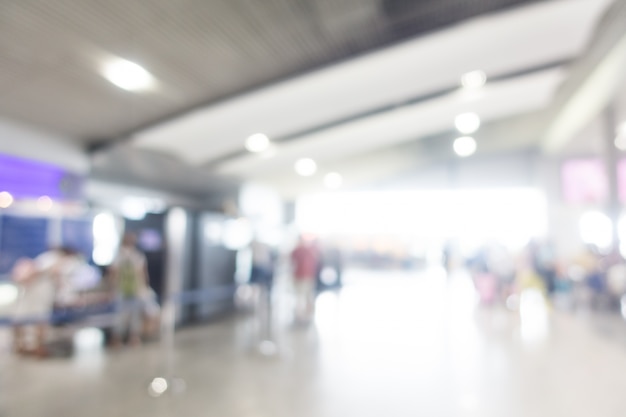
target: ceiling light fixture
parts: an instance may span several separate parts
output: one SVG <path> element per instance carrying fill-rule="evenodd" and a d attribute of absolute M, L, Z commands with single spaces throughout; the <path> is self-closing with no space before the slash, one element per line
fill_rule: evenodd
<path fill-rule="evenodd" d="M 456 154 L 461 157 L 467 157 L 475 153 L 477 146 L 476 142 L 474 138 L 467 136 L 457 138 L 454 142 L 453 147 Z"/>
<path fill-rule="evenodd" d="M 459 114 L 455 119 L 455 125 L 458 131 L 463 134 L 470 134 L 475 132 L 479 129 L 481 122 L 479 116 L 475 113 L 470 112 L 468 113 Z"/>
<path fill-rule="evenodd" d="M 245 146 L 248 151 L 255 153 L 259 153 L 264 151 L 268 149 L 270 145 L 270 140 L 266 135 L 261 133 L 257 133 L 252 135 L 247 138 Z"/>
<path fill-rule="evenodd" d="M 311 176 L 315 174 L 317 170 L 317 164 L 313 159 L 309 158 L 302 158 L 297 160 L 294 166 L 296 173 L 302 176 L 306 177 Z"/>
<path fill-rule="evenodd" d="M 143 91 L 154 87 L 156 83 L 155 79 L 149 72 L 139 65 L 130 61 L 122 59 L 115 59 L 105 64 L 102 71 L 105 78 L 118 87 L 130 91 Z"/>
<path fill-rule="evenodd" d="M 324 178 L 324 183 L 327 188 L 332 189 L 337 189 L 341 187 L 343 183 L 343 178 L 339 173 L 333 172 L 329 172 Z"/>
<path fill-rule="evenodd" d="M 461 83 L 464 88 L 471 89 L 476 89 L 481 87 L 485 85 L 487 78 L 485 72 L 480 70 L 476 70 L 464 74 L 461 78 Z"/>

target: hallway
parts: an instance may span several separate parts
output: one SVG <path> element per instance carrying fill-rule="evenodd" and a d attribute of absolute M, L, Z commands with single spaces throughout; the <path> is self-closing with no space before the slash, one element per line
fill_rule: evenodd
<path fill-rule="evenodd" d="M 275 333 L 279 353 L 273 357 L 258 354 L 255 318 L 242 315 L 200 327 L 187 328 L 176 333 L 175 350 L 170 356 L 157 344 L 116 352 L 104 352 L 88 344 L 97 342 L 98 334 L 89 330 L 81 333 L 83 347 L 73 358 L 42 361 L 18 359 L 4 355 L 1 360 L 0 416 L 12 417 L 58 415 L 71 416 L 221 416 L 225 417 L 428 416 L 623 416 L 626 403 L 622 390 L 626 366 L 626 328 L 620 328 L 623 323 L 607 318 L 593 321 L 563 313 L 552 313 L 530 298 L 521 315 L 501 308 L 477 308 L 472 283 L 462 274 L 447 280 L 442 271 L 416 272 L 373 272 L 349 270 L 345 287 L 340 293 L 326 292 L 318 296 L 315 324 L 307 328 L 291 326 L 281 312 L 289 310 L 289 297 L 277 297 Z M 174 377 L 179 378 L 164 395 L 154 398 L 148 395 L 148 385 L 155 376 L 163 375 L 165 358 L 171 358 Z"/>

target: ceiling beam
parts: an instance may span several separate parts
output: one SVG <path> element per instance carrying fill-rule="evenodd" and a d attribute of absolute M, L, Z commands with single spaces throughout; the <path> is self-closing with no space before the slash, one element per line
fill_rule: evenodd
<path fill-rule="evenodd" d="M 547 153 L 557 153 L 582 129 L 595 119 L 614 98 L 619 87 L 623 84 L 626 72 L 626 0 L 615 0 L 604 17 L 599 23 L 594 37 L 586 53 L 573 64 L 569 76 L 559 90 L 551 107 L 544 115 L 546 125 L 542 145 L 543 151 Z"/>

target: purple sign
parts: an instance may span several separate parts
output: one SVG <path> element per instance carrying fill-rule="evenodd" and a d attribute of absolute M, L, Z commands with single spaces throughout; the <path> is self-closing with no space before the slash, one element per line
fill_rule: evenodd
<path fill-rule="evenodd" d="M 48 196 L 54 199 L 69 200 L 82 198 L 83 192 L 83 181 L 80 176 L 70 173 L 59 167 L 51 164 L 0 154 L 0 192 L 6 191 L 16 198 L 37 198 L 41 196 Z"/>

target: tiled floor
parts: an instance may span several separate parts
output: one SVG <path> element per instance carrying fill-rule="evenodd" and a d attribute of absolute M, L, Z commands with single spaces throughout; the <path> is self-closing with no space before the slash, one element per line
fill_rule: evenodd
<path fill-rule="evenodd" d="M 456 416 L 567 416 L 622 417 L 626 415 L 626 339 L 626 323 L 613 319 L 590 320 L 566 314 L 551 313 L 531 294 L 522 300 L 522 315 L 502 309 L 476 308 L 471 284 L 461 275 L 447 281 L 438 270 L 425 273 L 371 273 L 353 271 L 343 292 L 321 294 L 314 326 L 308 328 L 291 326 L 282 314 L 290 309 L 288 297 L 277 297 L 275 337 L 280 353 L 270 357 L 259 354 L 258 323 L 251 317 L 230 318 L 204 327 L 191 328 L 177 332 L 174 351 L 169 353 L 158 344 L 112 353 L 85 348 L 74 358 L 43 361 L 17 359 L 3 355 L 1 372 L 0 415 L 4 417 L 41 416 L 133 416 L 305 417 Z M 183 379 L 161 396 L 155 399 L 147 393 L 150 380 L 161 375 Z M 86 347 L 98 334 L 83 332 L 83 343 Z"/>

